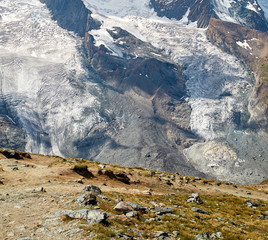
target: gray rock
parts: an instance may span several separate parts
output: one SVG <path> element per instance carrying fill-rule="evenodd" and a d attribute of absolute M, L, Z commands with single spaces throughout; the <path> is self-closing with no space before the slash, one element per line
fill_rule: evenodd
<path fill-rule="evenodd" d="M 101 189 L 98 187 L 94 185 L 86 185 L 83 190 L 84 191 L 92 191 L 90 192 L 94 193 L 98 195 L 101 195 L 102 193 Z"/>
<path fill-rule="evenodd" d="M 13 158 L 19 160 L 23 158 L 24 157 L 21 157 L 19 153 L 16 151 L 12 149 L 2 149 L 1 152 L 5 157 L 9 158 Z"/>
<path fill-rule="evenodd" d="M 267 216 L 262 214 L 258 216 L 261 220 L 266 220 Z"/>
<path fill-rule="evenodd" d="M 130 180 L 128 176 L 124 173 L 117 173 L 119 174 L 115 174 L 117 180 L 118 180 L 126 184 L 130 184 Z"/>
<path fill-rule="evenodd" d="M 89 205 L 93 205 L 97 204 L 97 200 L 95 195 L 88 193 L 86 193 L 76 198 L 76 202 L 78 202 L 80 204 Z"/>
<path fill-rule="evenodd" d="M 125 213 L 125 214 L 129 212 L 134 211 L 134 208 L 129 204 L 125 202 L 121 201 L 114 207 L 114 210 Z"/>
<path fill-rule="evenodd" d="M 145 211 L 146 209 L 146 208 L 139 204 L 133 202 L 129 202 L 129 201 L 126 203 L 132 206 L 134 210 L 139 211 Z"/>
<path fill-rule="evenodd" d="M 81 179 L 77 179 L 76 182 L 82 184 L 83 184 L 83 180 Z"/>
<path fill-rule="evenodd" d="M 188 202 L 189 203 L 193 203 L 202 204 L 203 202 L 200 197 L 198 193 L 192 193 L 192 195 L 188 197 L 187 203 Z"/>
<path fill-rule="evenodd" d="M 134 217 L 138 215 L 138 212 L 136 211 L 133 211 L 126 213 L 126 216 L 129 217 Z"/>
<path fill-rule="evenodd" d="M 59 211 L 58 213 L 61 215 L 66 215 L 72 218 L 82 219 L 86 220 L 89 224 L 105 222 L 107 218 L 107 214 L 106 213 L 101 211 L 95 210 L 81 209 L 83 210 L 72 211 L 74 210 L 67 210 Z"/>
<path fill-rule="evenodd" d="M 120 233 L 119 233 L 118 237 L 122 239 L 134 239 L 133 236 L 130 235 L 126 233 L 122 232 Z"/>
<path fill-rule="evenodd" d="M 223 237 L 223 236 L 222 232 L 218 231 L 216 233 L 212 233 L 210 237 L 210 240 L 216 240 L 224 238 Z"/>
<path fill-rule="evenodd" d="M 156 212 L 157 216 L 158 215 L 170 214 L 174 212 L 174 209 L 173 209 L 169 207 L 163 208 L 157 207 L 152 211 Z"/>
<path fill-rule="evenodd" d="M 211 214 L 207 211 L 199 208 L 193 207 L 192 210 L 194 212 L 196 212 L 208 215 Z"/>
<path fill-rule="evenodd" d="M 163 239 L 164 236 L 164 238 L 169 236 L 168 235 L 165 231 L 156 231 L 155 233 L 154 231 L 154 236 L 158 238 L 159 239 Z"/>
<path fill-rule="evenodd" d="M 252 200 L 248 199 L 245 200 L 248 206 L 252 208 L 261 206 L 265 206 L 263 204 L 254 202 Z"/>
<path fill-rule="evenodd" d="M 74 235 L 82 231 L 82 229 L 72 229 L 74 230 L 70 230 L 66 232 L 65 233 L 66 236 Z"/>
<path fill-rule="evenodd" d="M 205 232 L 201 234 L 198 234 L 195 238 L 195 240 L 205 240 L 209 239 L 209 232 Z"/>

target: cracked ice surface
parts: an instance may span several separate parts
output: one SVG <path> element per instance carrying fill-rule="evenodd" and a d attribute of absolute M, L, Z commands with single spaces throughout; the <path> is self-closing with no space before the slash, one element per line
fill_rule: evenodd
<path fill-rule="evenodd" d="M 26 150 L 46 154 L 54 154 L 61 155 L 59 147 L 67 135 L 74 135 L 81 137 L 94 126 L 94 124 L 101 121 L 99 114 L 95 112 L 89 115 L 85 116 L 84 109 L 91 107 L 98 109 L 100 105 L 98 98 L 89 92 L 99 93 L 100 89 L 88 79 L 88 73 L 83 67 L 82 57 L 78 50 L 81 44 L 80 40 L 58 26 L 56 22 L 52 21 L 50 14 L 47 8 L 37 0 L 2 0 L 0 3 L 0 12 L 1 16 L 0 27 L 1 31 L 0 40 L 0 84 L 1 89 L 0 96 L 4 99 L 14 116 L 18 117 L 18 121 L 26 131 L 28 136 Z"/>

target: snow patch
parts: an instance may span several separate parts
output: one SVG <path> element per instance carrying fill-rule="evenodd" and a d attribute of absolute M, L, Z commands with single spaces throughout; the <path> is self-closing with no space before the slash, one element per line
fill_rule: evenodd
<path fill-rule="evenodd" d="M 242 41 L 244 42 L 238 41 L 237 40 L 236 44 L 243 48 L 247 50 L 252 50 L 252 49 L 248 43 L 247 44 L 247 40 Z"/>

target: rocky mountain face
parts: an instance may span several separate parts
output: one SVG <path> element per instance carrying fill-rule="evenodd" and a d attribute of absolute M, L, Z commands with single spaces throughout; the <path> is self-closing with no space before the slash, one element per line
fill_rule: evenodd
<path fill-rule="evenodd" d="M 181 172 L 188 175 L 209 176 L 241 183 L 261 182 L 267 175 L 267 117 L 266 98 L 267 94 L 265 61 L 267 60 L 267 23 L 262 10 L 256 2 L 250 1 L 225 2 L 211 1 L 126 1 L 120 4 L 115 1 L 47 0 L 18 3 L 10 4 L 8 0 L 1 3 L 1 26 L 2 30 L 0 55 L 1 77 L 1 113 L 4 119 L 0 129 L 4 147 L 12 147 L 33 152 L 83 158 L 104 162 Z M 21 32 L 22 22 L 15 17 L 18 13 L 27 24 Z M 243 23 L 246 27 L 233 23 L 225 23 L 226 18 L 232 22 Z M 8 134 L 8 126 L 12 126 L 12 134 Z M 196 27 L 208 27 L 208 30 Z M 256 74 L 250 73 L 249 68 Z"/>
<path fill-rule="evenodd" d="M 160 0 L 151 0 L 150 2 L 152 6 L 155 10 L 159 16 L 165 16 L 169 18 L 180 20 L 187 15 L 188 21 L 197 22 L 197 27 L 207 27 L 211 18 L 211 17 L 227 21 L 235 22 L 244 26 L 266 32 L 268 31 L 268 26 L 266 18 L 265 20 L 264 12 L 257 2 L 254 0 L 241 0 L 237 1 L 227 0 L 222 1 L 216 0 L 174 0 L 170 1 Z"/>
<path fill-rule="evenodd" d="M 209 40 L 223 50 L 236 56 L 244 62 L 253 72 L 256 80 L 256 84 L 250 99 L 249 108 L 251 118 L 249 122 L 252 128 L 262 128 L 263 131 L 268 131 L 268 114 L 267 93 L 268 91 L 267 78 L 268 34 L 258 31 L 249 29 L 232 23 L 211 19 L 207 32 Z"/>

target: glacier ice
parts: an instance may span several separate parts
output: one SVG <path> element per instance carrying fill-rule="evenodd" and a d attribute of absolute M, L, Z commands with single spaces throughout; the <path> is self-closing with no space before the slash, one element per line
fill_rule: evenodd
<path fill-rule="evenodd" d="M 100 103 L 96 93 L 100 92 L 99 88 L 95 83 L 91 81 L 89 74 L 83 65 L 83 58 L 79 49 L 81 46 L 81 39 L 59 27 L 55 21 L 51 20 L 51 16 L 47 8 L 37 0 L 26 0 L 22 1 L 18 0 L 5 0 L 0 2 L 1 14 L 0 26 L 1 30 L 0 42 L 1 96 L 5 99 L 12 114 L 18 116 L 18 122 L 26 130 L 28 137 L 26 150 L 37 153 L 62 155 L 59 145 L 62 146 L 67 135 L 73 135 L 81 137 L 97 122 L 102 121 L 97 110 L 90 115 L 84 115 L 84 109 L 92 107 L 98 109 Z"/>

